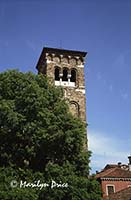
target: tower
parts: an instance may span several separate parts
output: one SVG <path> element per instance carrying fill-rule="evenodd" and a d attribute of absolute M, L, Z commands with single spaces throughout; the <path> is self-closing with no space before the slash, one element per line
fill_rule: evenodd
<path fill-rule="evenodd" d="M 70 111 L 71 111 L 73 115 L 80 118 L 82 121 L 86 122 L 86 100 L 85 91 L 84 70 L 84 60 L 87 53 L 85 52 L 70 50 L 44 47 L 43 49 L 39 59 L 36 67 L 38 71 L 38 73 L 46 74 L 53 82 L 56 86 L 62 86 L 64 90 L 64 95 L 66 99 L 69 104 Z"/>

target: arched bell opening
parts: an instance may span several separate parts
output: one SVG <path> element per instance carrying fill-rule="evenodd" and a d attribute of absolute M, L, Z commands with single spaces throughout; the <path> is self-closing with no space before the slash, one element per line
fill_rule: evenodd
<path fill-rule="evenodd" d="M 60 68 L 59 67 L 55 67 L 55 81 L 59 81 L 60 79 Z"/>
<path fill-rule="evenodd" d="M 70 80 L 71 82 L 75 82 L 76 84 L 76 71 L 77 70 L 73 69 L 71 71 L 71 76 Z"/>
<path fill-rule="evenodd" d="M 63 69 L 63 74 L 62 81 L 68 81 L 68 69 L 66 68 Z"/>

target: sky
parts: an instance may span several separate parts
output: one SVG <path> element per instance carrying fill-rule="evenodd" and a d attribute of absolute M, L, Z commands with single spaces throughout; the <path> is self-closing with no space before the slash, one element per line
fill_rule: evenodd
<path fill-rule="evenodd" d="M 89 148 L 92 152 L 91 163 L 92 173 L 99 171 L 107 164 L 122 162 L 128 164 L 128 157 L 131 153 L 131 93 L 131 11 L 131 0 L 54 0 L 0 0 L 0 72 L 10 69 L 18 69 L 23 72 L 31 71 L 37 73 L 35 67 L 43 47 L 50 47 L 84 51 L 89 52 L 86 58 L 85 69 L 86 97 L 86 105 L 88 128 L 88 144 Z"/>

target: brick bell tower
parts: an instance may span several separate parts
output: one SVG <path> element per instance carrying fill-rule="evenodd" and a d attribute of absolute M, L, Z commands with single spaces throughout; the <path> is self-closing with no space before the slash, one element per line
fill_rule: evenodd
<path fill-rule="evenodd" d="M 85 91 L 84 70 L 84 60 L 87 53 L 85 52 L 70 50 L 44 47 L 43 49 L 39 59 L 36 67 L 38 71 L 38 73 L 41 73 L 46 75 L 53 81 L 55 86 L 59 86 L 63 87 L 64 91 L 64 95 L 66 99 L 69 104 L 70 110 L 74 116 L 81 118 L 80 119 L 85 122 L 86 122 L 86 100 Z"/>

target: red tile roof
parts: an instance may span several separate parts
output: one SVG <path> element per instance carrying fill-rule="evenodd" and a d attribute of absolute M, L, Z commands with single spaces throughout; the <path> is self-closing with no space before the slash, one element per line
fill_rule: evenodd
<path fill-rule="evenodd" d="M 107 164 L 104 169 L 104 170 L 107 169 L 111 168 L 118 167 L 118 164 Z"/>
<path fill-rule="evenodd" d="M 117 166 L 118 167 L 115 167 L 107 169 L 102 170 L 101 172 L 96 175 L 97 180 L 99 178 L 131 178 L 131 171 L 123 169 L 121 169 L 121 168 Z"/>

